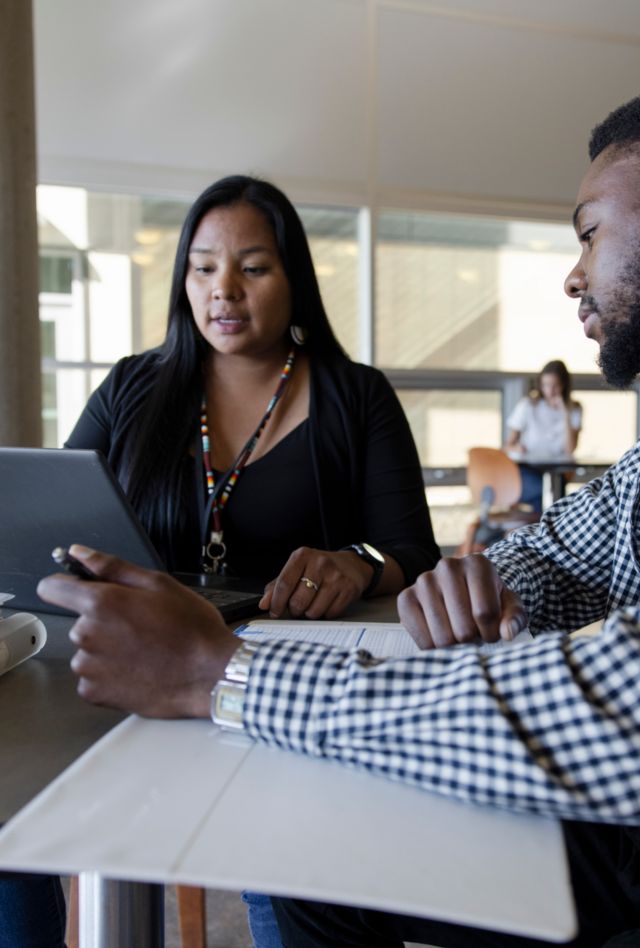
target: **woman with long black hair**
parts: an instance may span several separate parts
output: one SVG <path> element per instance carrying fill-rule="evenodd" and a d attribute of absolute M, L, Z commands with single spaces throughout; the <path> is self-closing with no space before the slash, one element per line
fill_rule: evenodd
<path fill-rule="evenodd" d="M 395 593 L 437 562 L 439 554 L 431 529 L 416 451 L 404 414 L 388 382 L 379 370 L 351 362 L 337 342 L 324 310 L 304 230 L 297 213 L 284 194 L 268 182 L 234 175 L 205 189 L 188 212 L 179 241 L 174 268 L 166 339 L 160 348 L 121 360 L 91 397 L 66 446 L 103 450 L 161 555 L 171 570 L 195 571 L 213 569 L 263 578 L 270 583 L 262 605 L 273 613 L 333 618 L 364 593 Z"/>

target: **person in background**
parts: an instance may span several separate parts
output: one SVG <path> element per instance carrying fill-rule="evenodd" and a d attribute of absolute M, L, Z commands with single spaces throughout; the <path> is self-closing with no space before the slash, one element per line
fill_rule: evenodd
<path fill-rule="evenodd" d="M 336 618 L 360 597 L 396 593 L 438 562 L 440 554 L 431 527 L 418 456 L 406 417 L 390 384 L 379 370 L 351 361 L 338 343 L 325 312 L 302 222 L 288 198 L 271 183 L 248 176 L 230 176 L 213 183 L 195 201 L 185 217 L 174 262 L 166 339 L 159 348 L 121 359 L 93 394 L 65 445 L 72 449 L 99 449 L 107 458 L 167 567 L 174 572 L 219 572 L 262 579 L 266 587 L 260 606 L 274 617 Z M 277 948 L 281 945 L 268 896 L 244 892 L 255 948 Z M 20 878 L 0 882 L 0 902 L 16 904 L 22 892 L 26 918 L 42 905 L 47 877 L 21 885 Z M 0 921 L 10 948 L 32 948 L 25 933 L 11 941 L 10 920 L 5 912 Z M 50 896 L 55 907 L 60 903 L 59 883 L 53 879 Z M 60 944 L 52 937 L 47 948 Z"/>
<path fill-rule="evenodd" d="M 377 660 L 365 652 L 292 641 L 239 646 L 215 609 L 165 575 L 150 572 L 85 548 L 70 548 L 102 581 L 87 583 L 62 574 L 45 578 L 38 587 L 43 598 L 80 614 L 69 635 L 77 648 L 72 662 L 80 694 L 90 701 L 156 717 L 209 716 L 210 693 L 230 665 L 243 663 L 245 681 L 235 685 L 247 735 L 273 746 L 338 761 L 468 802 L 562 818 L 579 926 L 571 948 L 640 944 L 640 572 L 636 548 L 640 527 L 640 441 L 603 476 L 554 504 L 536 525 L 523 528 L 482 555 L 445 559 L 398 597 L 401 620 L 425 652 L 410 659 Z M 573 221 L 582 251 L 564 286 L 577 303 L 585 334 L 598 343 L 601 368 L 609 384 L 627 388 L 640 373 L 640 103 L 638 97 L 615 111 L 591 133 L 589 167 L 581 185 Z M 456 948 L 540 948 L 546 942 L 439 921 L 281 898 L 273 900 L 285 948 L 398 948 L 406 941 Z M 510 639 L 527 625 L 537 637 L 533 644 L 482 654 L 474 640 Z M 567 635 L 598 619 L 606 620 L 598 635 Z"/>
<path fill-rule="evenodd" d="M 527 464 L 527 458 L 560 458 L 572 455 L 576 448 L 582 424 L 582 408 L 571 396 L 571 376 L 564 362 L 560 360 L 554 360 L 547 363 L 538 375 L 537 386 L 528 396 L 520 400 L 507 420 L 508 433 L 506 447 L 511 456 L 518 460 L 522 479 L 522 491 L 520 502 L 530 504 L 537 513 L 542 513 L 542 472 Z"/>

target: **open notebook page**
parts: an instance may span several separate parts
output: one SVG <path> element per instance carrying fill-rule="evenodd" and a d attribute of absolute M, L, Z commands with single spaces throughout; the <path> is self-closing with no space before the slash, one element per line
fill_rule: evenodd
<path fill-rule="evenodd" d="M 327 621 L 265 620 L 259 619 L 237 629 L 236 634 L 249 641 L 266 641 L 284 639 L 312 642 L 344 648 L 363 648 L 378 657 L 409 657 L 416 654 L 420 651 L 409 634 L 400 623 L 354 622 Z M 483 643 L 481 647 L 483 651 L 489 651 L 507 644 L 522 644 L 533 639 L 528 631 L 524 631 L 512 642 Z"/>

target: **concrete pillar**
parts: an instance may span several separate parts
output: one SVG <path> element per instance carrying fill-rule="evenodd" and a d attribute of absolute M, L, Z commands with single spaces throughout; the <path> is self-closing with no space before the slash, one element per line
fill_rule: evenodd
<path fill-rule="evenodd" d="M 37 240 L 34 69 L 32 9 L 30 0 L 0 0 L 0 168 L 0 445 L 40 446 L 42 442 L 41 406 L 40 344 L 38 309 L 38 249 Z"/>

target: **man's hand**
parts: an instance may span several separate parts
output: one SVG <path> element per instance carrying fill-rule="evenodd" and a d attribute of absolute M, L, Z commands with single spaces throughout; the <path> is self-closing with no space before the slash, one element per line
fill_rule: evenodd
<path fill-rule="evenodd" d="M 401 592 L 398 599 L 399 618 L 421 649 L 427 649 L 482 640 L 492 643 L 500 638 L 511 639 L 526 627 L 528 620 L 518 595 L 505 587 L 492 563 L 480 553 L 462 557 L 442 559 L 432 571 L 421 574 L 414 585 Z"/>
<path fill-rule="evenodd" d="M 68 635 L 77 647 L 70 666 L 78 678 L 78 693 L 88 701 L 152 717 L 205 717 L 209 716 L 210 692 L 239 643 L 226 626 L 219 612 L 203 598 L 190 591 L 166 574 L 147 570 L 116 558 L 75 545 L 69 550 L 97 577 L 95 582 L 58 574 L 40 580 L 37 592 L 44 600 L 78 613 L 79 617 Z"/>
<path fill-rule="evenodd" d="M 259 607 L 270 611 L 271 617 L 281 617 L 287 610 L 292 617 L 305 617 L 311 619 L 332 619 L 343 615 L 349 605 L 360 598 L 368 586 L 373 574 L 373 568 L 358 557 L 355 553 L 347 551 L 332 552 L 303 547 L 293 552 L 279 575 L 267 585 Z"/>

